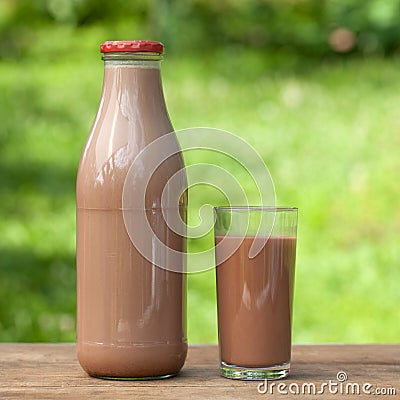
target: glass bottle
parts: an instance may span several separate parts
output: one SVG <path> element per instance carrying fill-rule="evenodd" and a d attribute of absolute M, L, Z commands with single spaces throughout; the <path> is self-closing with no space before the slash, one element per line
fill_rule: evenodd
<path fill-rule="evenodd" d="M 147 168 L 145 160 L 133 165 L 134 160 L 149 144 L 173 131 L 164 100 L 160 71 L 160 63 L 164 48 L 161 43 L 145 41 L 104 42 L 101 47 L 105 64 L 103 88 L 98 111 L 81 158 L 77 178 L 77 350 L 79 362 L 85 371 L 92 376 L 115 379 L 129 379 L 162 378 L 175 375 L 183 366 L 187 351 L 186 328 L 186 277 L 184 273 L 184 256 L 177 258 L 178 272 L 171 271 L 145 257 L 135 246 L 127 229 L 126 216 L 134 226 L 136 221 L 141 221 L 139 214 L 145 212 L 153 234 L 144 230 L 141 238 L 163 264 L 163 251 L 154 240 L 155 236 L 182 255 L 186 248 L 185 238 L 168 228 L 162 214 L 162 192 L 168 180 L 178 171 L 185 168 L 180 150 L 162 162 L 161 167 L 153 172 L 145 193 L 130 185 L 127 176 L 133 172 L 138 178 Z M 181 218 L 185 220 L 187 200 L 184 190 L 179 199 L 179 211 Z M 128 209 L 123 202 L 123 192 L 129 194 Z M 179 148 L 174 132 L 172 133 L 172 146 Z M 139 206 L 144 195 L 144 208 Z"/>

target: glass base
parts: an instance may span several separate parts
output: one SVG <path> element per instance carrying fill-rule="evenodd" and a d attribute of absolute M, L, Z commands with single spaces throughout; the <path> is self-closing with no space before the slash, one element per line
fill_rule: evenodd
<path fill-rule="evenodd" d="M 290 371 L 290 363 L 286 363 L 279 365 L 264 367 L 243 367 L 226 363 L 222 361 L 220 364 L 220 370 L 221 376 L 232 379 L 245 380 L 275 380 L 282 379 L 288 376 Z"/>
<path fill-rule="evenodd" d="M 172 374 L 167 374 L 158 376 L 140 377 L 114 377 L 100 376 L 96 376 L 92 375 L 93 377 L 106 380 L 130 381 L 141 381 L 150 380 L 167 379 L 173 377 L 174 377 L 178 374 L 176 373 Z"/>

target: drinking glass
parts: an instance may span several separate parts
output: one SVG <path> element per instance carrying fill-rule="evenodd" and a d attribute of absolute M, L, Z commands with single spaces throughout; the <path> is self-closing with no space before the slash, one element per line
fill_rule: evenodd
<path fill-rule="evenodd" d="M 290 370 L 292 311 L 297 233 L 297 208 L 287 207 L 216 207 L 214 211 L 215 215 L 215 239 L 219 350 L 220 354 L 220 374 L 226 378 L 249 380 L 278 379 L 288 376 Z"/>

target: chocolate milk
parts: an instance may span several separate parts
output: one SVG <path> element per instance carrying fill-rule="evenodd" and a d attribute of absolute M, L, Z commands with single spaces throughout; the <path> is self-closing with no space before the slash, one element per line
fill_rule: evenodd
<path fill-rule="evenodd" d="M 263 367 L 279 365 L 290 361 L 291 349 L 291 315 L 293 292 L 296 239 L 289 237 L 270 237 L 265 246 L 252 260 L 248 258 L 249 250 L 254 240 L 265 240 L 261 238 L 246 237 L 233 255 L 216 267 L 218 314 L 218 326 L 221 362 L 244 367 Z M 218 264 L 224 253 L 235 247 L 242 238 L 232 237 L 225 237 L 223 247 L 216 255 Z M 220 243 L 223 237 L 216 237 L 216 244 Z"/>
<path fill-rule="evenodd" d="M 77 351 L 80 364 L 91 376 L 114 378 L 141 378 L 164 377 L 176 374 L 184 364 L 187 351 L 186 328 L 186 280 L 184 274 L 168 271 L 153 264 L 139 253 L 128 236 L 123 216 L 122 193 L 126 176 L 134 158 L 145 146 L 162 135 L 173 131 L 166 109 L 162 89 L 159 65 L 157 61 L 132 61 L 134 54 L 125 54 L 125 62 L 115 61 L 105 64 L 103 91 L 98 113 L 81 158 L 77 180 Z M 168 179 L 183 166 L 183 159 L 180 153 L 165 161 L 152 177 L 146 192 L 146 212 L 155 235 L 170 247 L 185 252 L 185 239 L 170 231 L 163 221 L 161 210 L 161 193 Z M 182 213 L 186 213 L 186 198 L 182 196 L 180 206 Z M 144 194 L 132 191 L 133 201 Z M 138 210 L 133 209 L 129 211 L 132 219 Z M 153 236 L 146 238 L 151 244 Z"/>

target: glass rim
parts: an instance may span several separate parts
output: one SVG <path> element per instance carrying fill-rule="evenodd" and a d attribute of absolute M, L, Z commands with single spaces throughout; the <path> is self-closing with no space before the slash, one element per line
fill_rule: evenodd
<path fill-rule="evenodd" d="M 258 211 L 277 212 L 294 211 L 298 211 L 298 207 L 278 206 L 217 206 L 213 208 L 216 212 L 221 211 Z"/>

